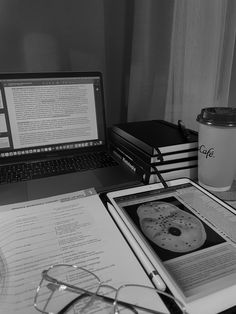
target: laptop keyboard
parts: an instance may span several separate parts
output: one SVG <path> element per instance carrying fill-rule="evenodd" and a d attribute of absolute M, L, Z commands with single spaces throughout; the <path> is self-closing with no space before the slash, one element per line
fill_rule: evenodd
<path fill-rule="evenodd" d="M 95 152 L 87 154 L 51 160 L 47 160 L 28 163 L 22 163 L 15 165 L 5 165 L 0 168 L 0 184 L 10 183 L 29 180 L 36 179 L 68 173 L 73 172 L 77 172 L 89 170 L 99 168 L 109 167 L 118 165 L 118 163 L 113 159 L 109 153 L 105 152 Z"/>

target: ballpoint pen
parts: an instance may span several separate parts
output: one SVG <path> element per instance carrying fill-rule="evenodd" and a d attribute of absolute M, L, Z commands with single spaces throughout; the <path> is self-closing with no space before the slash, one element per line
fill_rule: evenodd
<path fill-rule="evenodd" d="M 122 232 L 125 236 L 127 240 L 130 244 L 136 255 L 140 261 L 146 271 L 148 275 L 148 276 L 153 283 L 156 288 L 162 291 L 166 291 L 166 286 L 164 282 L 158 273 L 158 272 L 152 264 L 146 255 L 143 251 L 141 247 L 137 242 L 132 234 L 128 231 L 127 230 L 124 223 L 114 207 L 110 202 L 107 202 L 107 205 L 108 209 L 114 218 Z"/>

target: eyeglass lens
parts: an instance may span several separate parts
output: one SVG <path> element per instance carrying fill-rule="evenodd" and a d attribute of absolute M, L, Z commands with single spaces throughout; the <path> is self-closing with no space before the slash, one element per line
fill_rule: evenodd
<path fill-rule="evenodd" d="M 78 300 L 73 305 L 74 311 L 81 311 L 81 309 L 86 308 L 91 301 L 92 303 L 92 296 L 85 293 L 83 290 L 89 291 L 95 294 L 99 286 L 99 282 L 96 276 L 85 270 L 78 268 L 74 268 L 70 266 L 64 266 L 60 265 L 60 266 L 52 268 L 47 271 L 47 275 L 55 279 L 60 282 L 64 283 L 66 285 L 53 283 L 45 279 L 44 278 L 42 282 L 38 293 L 36 302 L 39 309 L 47 313 L 53 313 L 57 314 L 68 304 L 74 300 Z M 67 283 L 69 286 L 73 285 L 81 290 L 76 289 L 76 291 L 72 288 L 66 288 Z"/>

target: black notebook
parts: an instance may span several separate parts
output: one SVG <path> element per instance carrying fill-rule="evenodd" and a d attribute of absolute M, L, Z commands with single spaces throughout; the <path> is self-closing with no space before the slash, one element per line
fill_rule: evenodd
<path fill-rule="evenodd" d="M 117 125 L 113 126 L 112 131 L 116 133 L 134 145 L 135 145 L 147 153 L 153 155 L 168 154 L 180 151 L 197 148 L 198 144 L 198 136 L 197 132 L 188 129 L 188 135 L 187 139 L 185 135 L 178 126 L 172 123 L 161 120 L 149 120 L 151 121 L 131 122 Z"/>
<path fill-rule="evenodd" d="M 114 146 L 120 149 L 121 149 L 125 148 L 130 154 L 134 154 L 140 158 L 145 162 L 149 164 L 158 163 L 163 163 L 189 158 L 197 157 L 198 153 L 198 151 L 197 147 L 190 149 L 175 152 L 167 154 L 157 155 L 152 155 L 147 153 L 143 150 L 141 149 L 137 146 L 128 141 L 123 137 L 112 131 L 109 134 L 110 143 Z"/>

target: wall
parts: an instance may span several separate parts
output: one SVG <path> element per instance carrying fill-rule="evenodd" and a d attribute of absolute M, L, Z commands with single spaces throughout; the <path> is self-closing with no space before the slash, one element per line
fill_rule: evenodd
<path fill-rule="evenodd" d="M 103 0 L 49 0 L 45 1 L 39 0 L 35 1 L 29 0 L 1 0 L 0 5 L 0 38 L 1 42 L 0 57 L 0 72 L 22 72 L 63 71 L 102 71 L 104 75 L 104 83 L 106 92 L 105 97 L 107 109 L 107 116 L 108 124 L 119 123 L 121 118 L 121 82 L 123 55 L 123 44 L 125 11 L 125 0 L 118 1 L 120 2 Z"/>
<path fill-rule="evenodd" d="M 71 69 L 80 70 L 99 68 L 103 68 L 104 62 L 104 47 L 103 2 L 96 0 L 88 0 L 84 1 L 72 0 L 68 1 L 64 0 L 34 1 L 26 0 L 1 0 L 0 11 L 0 21 L 1 25 L 0 30 L 1 45 L 0 56 L 0 71 L 40 71 L 67 70 Z"/>

